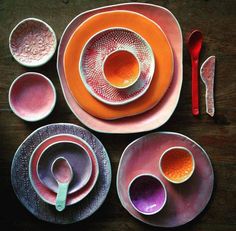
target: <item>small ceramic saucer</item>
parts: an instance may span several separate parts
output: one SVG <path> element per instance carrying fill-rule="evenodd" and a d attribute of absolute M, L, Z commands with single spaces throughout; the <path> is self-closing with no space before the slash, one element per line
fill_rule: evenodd
<path fill-rule="evenodd" d="M 129 144 L 122 154 L 119 165 L 117 175 L 117 189 L 119 198 L 124 208 L 133 216 L 139 220 L 152 226 L 165 227 L 176 227 L 185 224 L 193 219 L 203 211 L 209 201 L 212 194 L 214 181 L 214 174 L 210 159 L 205 151 L 195 142 L 182 134 L 169 132 L 157 132 L 142 137 Z M 129 200 L 128 189 L 129 185 L 133 178 L 141 174 L 151 174 L 159 178 L 164 184 L 166 188 L 168 197 L 167 202 L 162 210 L 157 214 L 150 216 L 144 216 L 136 210 L 133 207 Z M 195 171 L 189 180 L 181 184 L 174 184 L 170 182 L 163 177 L 159 168 L 159 161 L 163 152 L 174 146 L 179 146 L 186 147 L 193 155 L 195 162 Z"/>
<path fill-rule="evenodd" d="M 111 105 L 121 105 L 126 104 L 135 100 L 142 96 L 147 90 L 151 82 L 155 68 L 155 62 L 154 55 L 150 46 L 140 35 L 130 29 L 120 28 L 110 28 L 101 31 L 92 36 L 86 44 L 83 49 L 79 64 L 79 69 L 82 80 L 89 93 L 102 102 Z M 104 60 L 112 53 L 120 50 L 129 52 L 136 57 L 140 65 L 140 72 L 138 80 L 130 87 L 122 89 L 117 88 L 109 84 L 104 76 L 103 68 Z"/>
<path fill-rule="evenodd" d="M 76 125 L 65 123 L 58 123 L 44 126 L 38 129 L 28 136 L 18 148 L 14 156 L 11 169 L 11 180 L 14 191 L 20 201 L 27 210 L 39 219 L 42 220 L 53 223 L 62 224 L 68 224 L 77 222 L 87 218 L 97 211 L 104 201 L 105 200 L 109 190 L 111 182 L 111 171 L 110 160 L 104 147 L 100 141 L 91 133 L 83 128 Z M 63 134 L 73 135 L 82 139 L 91 147 L 97 157 L 99 169 L 99 175 L 96 183 L 92 191 L 79 203 L 69 206 L 61 213 L 60 213 L 51 205 L 43 201 L 38 195 L 31 184 L 29 174 L 29 161 L 32 154 L 36 147 L 42 142 L 52 136 L 58 135 Z"/>

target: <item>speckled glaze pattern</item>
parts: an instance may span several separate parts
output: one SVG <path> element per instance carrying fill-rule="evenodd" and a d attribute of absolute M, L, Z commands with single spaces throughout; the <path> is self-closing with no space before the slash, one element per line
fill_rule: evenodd
<path fill-rule="evenodd" d="M 111 182 L 111 169 L 109 157 L 104 147 L 96 137 L 88 131 L 76 125 L 63 123 L 59 123 L 57 124 L 52 124 L 41 127 L 27 137 L 19 147 L 16 152 L 12 163 L 11 172 L 11 179 L 13 188 L 16 195 L 20 201 L 26 208 L 31 213 L 39 219 L 52 223 L 63 224 L 67 224 L 80 221 L 90 216 L 101 206 L 105 199 L 109 190 Z M 90 194 L 79 203 L 71 206 L 62 212 L 57 212 L 54 206 L 48 204 L 42 201 L 36 193 L 31 185 L 28 172 L 29 172 L 28 166 L 30 157 L 35 148 L 43 141 L 49 137 L 54 135 L 61 134 L 71 134 L 79 137 L 85 140 L 89 144 L 96 154 L 98 160 L 100 173 L 96 184 Z"/>
<path fill-rule="evenodd" d="M 17 26 L 13 32 L 10 39 L 10 48 L 14 58 L 23 64 L 30 65 L 39 64 L 44 62 L 55 50 L 55 46 L 56 40 L 55 36 L 49 28 L 43 23 L 35 20 L 30 19 L 24 21 Z"/>
<path fill-rule="evenodd" d="M 117 175 L 117 190 L 119 198 L 124 208 L 133 216 L 139 220 L 152 226 L 165 227 L 176 227 L 187 223 L 192 220 L 202 212 L 209 201 L 212 194 L 214 182 L 214 174 L 210 159 L 205 151 L 195 142 L 182 134 L 169 132 L 155 132 L 142 137 L 132 142 L 124 151 L 120 160 Z M 152 216 L 144 216 L 135 210 L 131 204 L 128 195 L 128 185 L 135 176 L 146 173 L 154 175 L 160 179 L 165 185 L 167 192 L 167 202 L 163 209 L 159 213 Z M 159 167 L 159 161 L 163 152 L 174 146 L 181 146 L 186 148 L 191 151 L 195 161 L 195 171 L 189 180 L 181 184 L 175 184 L 171 183 L 162 176 Z"/>
<path fill-rule="evenodd" d="M 100 32 L 91 38 L 85 46 L 81 56 L 79 68 L 83 82 L 90 93 L 99 100 L 105 103 L 113 105 L 120 105 L 128 103 L 138 98 L 144 94 L 150 85 L 153 75 L 155 67 L 155 62 L 152 50 L 148 43 L 138 34 L 130 30 L 123 28 L 111 28 Z M 103 63 L 106 57 L 111 53 L 118 50 L 125 50 L 135 55 L 140 63 L 140 76 L 136 83 L 131 87 L 124 89 L 118 89 L 112 86 L 104 79 L 103 68 Z"/>

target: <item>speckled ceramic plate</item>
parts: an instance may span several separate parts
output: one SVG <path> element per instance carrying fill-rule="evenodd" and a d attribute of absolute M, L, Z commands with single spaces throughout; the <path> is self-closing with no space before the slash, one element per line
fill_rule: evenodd
<path fill-rule="evenodd" d="M 155 129 L 164 124 L 170 117 L 173 113 L 177 105 L 179 99 L 183 76 L 182 58 L 183 48 L 182 34 L 180 25 L 174 15 L 167 9 L 158 5 L 143 3 L 128 3 L 124 4 L 112 5 L 90 10 L 82 13 L 75 17 L 69 24 L 61 37 L 58 49 L 57 62 L 58 75 L 60 80 L 65 99 L 70 109 L 79 120 L 89 128 L 99 132 L 108 133 L 134 133 L 147 131 Z M 64 68 L 63 67 L 63 59 L 66 46 L 71 36 L 78 27 L 89 17 L 101 12 L 112 11 L 115 10 L 127 10 L 136 12 L 144 15 L 158 24 L 167 36 L 173 51 L 174 59 L 174 70 L 173 79 L 170 86 L 162 100 L 152 109 L 142 114 L 128 118 L 109 121 L 96 118 L 88 113 L 79 106 L 72 94 L 66 81 Z"/>
<path fill-rule="evenodd" d="M 83 50 L 80 60 L 79 69 L 82 80 L 88 91 L 96 98 L 104 103 L 112 105 L 122 105 L 134 101 L 143 95 L 147 90 L 151 82 L 155 68 L 155 62 L 154 55 L 150 46 L 139 34 L 125 28 L 108 28 L 110 29 L 103 30 L 94 35 L 86 44 Z M 111 53 L 118 50 L 125 50 L 135 55 L 140 64 L 140 74 L 136 84 L 124 89 L 119 89 L 112 86 L 106 81 L 103 75 L 103 63 L 106 57 Z"/>
<path fill-rule="evenodd" d="M 111 169 L 109 157 L 102 143 L 92 134 L 88 131 L 76 125 L 65 123 L 58 123 L 44 126 L 38 129 L 28 136 L 19 147 L 16 152 L 12 163 L 11 172 L 11 180 L 14 191 L 21 203 L 25 206 L 27 210 L 39 219 L 52 223 L 63 224 L 68 224 L 80 221 L 92 215 L 103 203 L 108 193 L 111 182 Z M 78 203 L 68 207 L 62 212 L 58 212 L 55 207 L 46 203 L 42 200 L 40 198 L 34 190 L 30 182 L 29 175 L 29 160 L 34 150 L 41 142 L 50 137 L 61 133 L 66 134 L 71 134 L 81 138 L 91 146 L 98 160 L 99 168 L 99 176 L 95 186 L 88 196 Z"/>
<path fill-rule="evenodd" d="M 176 227 L 184 224 L 192 220 L 203 211 L 209 201 L 212 194 L 214 181 L 214 174 L 210 159 L 205 151 L 195 142 L 182 134 L 169 132 L 157 132 L 141 137 L 130 144 L 124 151 L 120 160 L 117 175 L 117 189 L 119 198 L 124 208 L 133 216 L 139 220 L 150 225 L 162 227 Z M 135 210 L 130 203 L 128 196 L 128 186 L 131 180 L 136 176 L 143 173 L 147 173 L 155 175 L 163 182 L 166 187 L 168 198 L 165 207 L 157 214 L 150 216 L 144 216 Z M 159 168 L 159 160 L 162 153 L 167 149 L 174 146 L 182 146 L 191 151 L 195 160 L 195 171 L 189 180 L 181 184 L 173 184 L 166 180 L 162 175 Z"/>

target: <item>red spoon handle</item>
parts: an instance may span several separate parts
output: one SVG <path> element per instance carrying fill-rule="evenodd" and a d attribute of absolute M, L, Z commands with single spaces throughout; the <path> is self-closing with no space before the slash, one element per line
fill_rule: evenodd
<path fill-rule="evenodd" d="M 194 59 L 192 59 L 192 114 L 196 116 L 199 115 L 199 89 L 198 78 L 199 80 L 198 71 L 198 60 Z"/>

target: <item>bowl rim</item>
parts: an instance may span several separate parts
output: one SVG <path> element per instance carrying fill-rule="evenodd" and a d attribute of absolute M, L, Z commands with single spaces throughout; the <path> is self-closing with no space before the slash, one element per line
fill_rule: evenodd
<path fill-rule="evenodd" d="M 42 120 L 49 116 L 55 107 L 57 96 L 55 87 L 50 79 L 44 75 L 40 73 L 36 72 L 26 72 L 22 74 L 15 78 L 15 80 L 11 83 L 8 94 L 8 99 L 9 105 L 14 114 L 23 120 L 29 122 L 34 122 Z M 24 78 L 26 78 L 30 76 L 28 75 L 34 76 L 38 76 L 36 77 L 42 78 L 48 82 L 49 84 L 53 93 L 53 100 L 49 111 L 42 116 L 35 119 L 28 118 L 20 115 L 13 105 L 11 97 L 13 88 L 17 82 Z"/>
<path fill-rule="evenodd" d="M 128 198 L 131 204 L 135 210 L 142 214 L 147 215 L 153 215 L 158 213 L 163 209 L 166 204 L 168 195 L 167 194 L 166 186 L 164 184 L 160 178 L 150 173 L 142 173 L 137 175 L 130 181 L 130 182 L 128 186 Z M 142 176 L 147 176 L 153 178 L 159 182 L 162 186 L 163 190 L 164 188 L 164 193 L 165 197 L 161 207 L 157 210 L 151 213 L 147 213 L 140 210 L 133 204 L 130 194 L 130 188 L 134 181 L 141 177 L 144 177 Z"/>
<path fill-rule="evenodd" d="M 119 49 L 115 50 L 108 54 L 103 61 L 102 66 L 103 77 L 107 83 L 111 85 L 113 87 L 119 89 L 124 89 L 128 88 L 132 86 L 137 82 L 140 77 L 141 71 L 141 65 L 139 60 L 136 55 L 132 52 L 128 50 L 124 49 Z M 108 80 L 105 73 L 105 64 L 108 58 L 115 53 L 120 52 L 120 51 L 124 51 L 132 55 L 136 60 L 138 64 L 138 73 L 134 81 L 127 85 L 123 86 L 117 86 Z"/>
<path fill-rule="evenodd" d="M 26 18 L 18 22 L 11 31 L 10 35 L 9 36 L 8 43 L 10 52 L 14 59 L 20 64 L 26 67 L 39 67 L 45 64 L 52 58 L 55 53 L 57 46 L 57 38 L 55 32 L 49 24 L 48 24 L 44 21 L 40 19 L 32 17 L 28 17 L 30 18 Z M 17 58 L 14 53 L 12 49 L 11 44 L 12 37 L 14 33 L 18 28 L 18 27 L 28 21 L 35 21 L 40 23 L 47 27 L 52 34 L 54 38 L 53 48 L 51 52 L 46 56 L 47 58 L 42 62 L 39 61 L 38 64 L 32 64 L 23 62 L 18 59 Z"/>
<path fill-rule="evenodd" d="M 45 153 L 46 152 L 47 152 L 49 148 L 56 145 L 65 143 L 68 144 L 72 144 L 83 149 L 86 154 L 87 159 L 88 157 L 89 163 L 89 173 L 86 179 L 84 182 L 78 189 L 74 190 L 70 193 L 68 189 L 68 194 L 73 194 L 75 192 L 81 189 L 87 184 L 91 177 L 93 168 L 92 163 L 92 162 L 91 158 L 86 149 L 79 144 L 73 141 L 63 140 L 65 141 L 58 141 L 54 142 L 49 145 L 42 151 L 40 156 L 37 161 L 36 168 L 36 170 L 38 178 L 42 184 L 49 188 L 54 192 L 56 193 L 52 188 L 48 187 L 49 186 L 44 183 L 39 175 L 39 165 L 40 161 Z M 65 157 L 61 157 L 60 155 L 60 157 L 65 159 L 69 162 Z M 73 171 L 74 172 L 72 165 L 71 167 Z"/>
<path fill-rule="evenodd" d="M 181 146 L 175 146 L 171 147 L 165 150 L 162 154 L 159 160 L 159 165 L 158 163 L 160 171 L 163 177 L 168 181 L 175 184 L 180 184 L 186 182 L 193 174 L 195 170 L 195 160 L 191 151 L 185 147 Z M 187 154 L 191 156 L 192 162 L 192 169 L 190 173 L 187 177 L 180 181 L 175 181 L 167 177 L 164 173 L 162 169 L 162 163 L 163 157 L 170 151 L 175 149 L 178 149 L 186 151 Z"/>
<path fill-rule="evenodd" d="M 144 95 L 147 91 L 148 90 L 153 78 L 154 73 L 156 66 L 155 56 L 153 52 L 153 50 L 149 43 L 138 33 L 131 29 L 120 26 L 113 26 L 115 27 L 110 27 L 99 31 L 92 35 L 86 42 L 83 47 L 81 51 L 81 54 L 79 59 L 78 68 L 79 74 L 80 72 L 81 79 L 85 87 L 90 94 L 98 100 L 103 103 L 108 105 L 117 106 L 128 104 L 136 100 Z M 151 58 L 150 73 L 150 79 L 149 83 L 146 88 L 142 91 L 142 93 L 133 98 L 121 103 L 119 102 L 113 102 L 107 101 L 107 100 L 97 96 L 91 88 L 89 87 L 84 78 L 84 75 L 82 69 L 82 60 L 84 56 L 85 50 L 90 42 L 98 35 L 107 31 L 111 31 L 113 30 L 123 30 L 128 31 L 136 35 L 139 39 L 143 41 L 147 47 L 150 53 Z M 139 75 L 141 74 L 141 64 L 139 61 L 140 69 L 139 67 L 140 72 Z M 120 10 L 123 12 L 128 12 L 125 10 Z M 102 14 L 107 12 L 101 12 L 98 14 Z M 119 90 L 122 90 L 122 88 L 120 89 L 116 88 Z M 140 60 L 136 57 L 138 61 Z M 90 17 L 94 17 L 94 14 L 93 16 Z M 138 77 L 137 82 L 139 78 Z M 134 13 L 137 14 L 139 13 Z"/>

